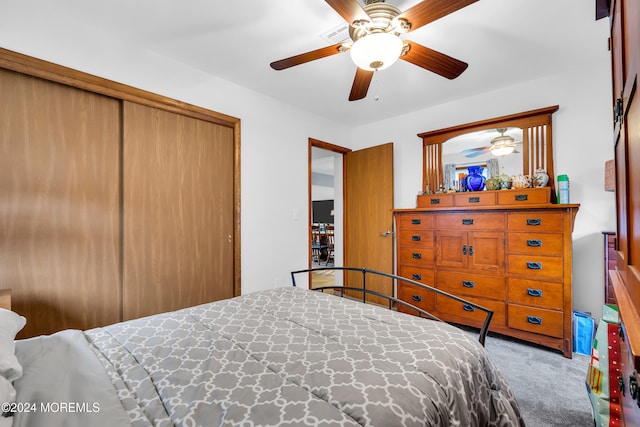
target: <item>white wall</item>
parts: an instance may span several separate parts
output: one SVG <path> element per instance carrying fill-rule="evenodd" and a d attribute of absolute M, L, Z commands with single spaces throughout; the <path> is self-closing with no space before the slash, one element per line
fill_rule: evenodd
<path fill-rule="evenodd" d="M 571 202 L 580 204 L 573 235 L 574 245 L 574 272 L 573 300 L 575 309 L 592 312 L 596 317 L 600 318 L 604 291 L 603 238 L 600 232 L 615 229 L 615 194 L 604 191 L 604 162 L 613 157 L 611 117 L 611 90 L 609 57 L 605 46 L 594 46 L 600 50 L 592 63 L 579 65 L 572 73 L 561 74 L 449 103 L 354 129 L 353 149 L 393 141 L 395 160 L 395 208 L 407 208 L 416 207 L 416 196 L 422 184 L 422 140 L 415 135 L 419 133 L 519 112 L 555 105 L 561 106 L 553 117 L 554 166 L 556 174 L 568 174 L 571 185 Z"/>

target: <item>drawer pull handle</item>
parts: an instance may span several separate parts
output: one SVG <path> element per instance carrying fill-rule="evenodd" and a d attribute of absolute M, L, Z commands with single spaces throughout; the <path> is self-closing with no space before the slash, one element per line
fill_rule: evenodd
<path fill-rule="evenodd" d="M 542 241 L 540 240 L 527 240 L 527 246 L 532 247 L 541 247 L 542 245 Z"/>
<path fill-rule="evenodd" d="M 527 262 L 527 268 L 533 270 L 542 270 L 542 263 L 538 262 Z"/>
<path fill-rule="evenodd" d="M 469 197 L 469 203 L 479 203 L 480 201 L 480 197 L 476 197 L 478 196 L 474 197 Z"/>
<path fill-rule="evenodd" d="M 475 310 L 475 308 L 470 304 L 467 303 L 463 304 L 463 310 L 469 312 L 474 312 Z"/>
<path fill-rule="evenodd" d="M 527 288 L 527 293 L 529 296 L 536 297 L 542 297 L 542 290 L 540 289 Z"/>
<path fill-rule="evenodd" d="M 422 258 L 422 254 L 420 253 L 412 253 L 412 258 L 415 259 L 420 259 Z"/>
<path fill-rule="evenodd" d="M 535 219 L 527 219 L 526 224 L 527 222 L 527 226 L 540 226 L 542 222 L 542 220 L 538 218 L 533 218 Z"/>
<path fill-rule="evenodd" d="M 467 255 L 467 245 L 463 245 L 463 247 L 462 251 L 463 255 Z"/>
<path fill-rule="evenodd" d="M 411 239 L 413 240 L 411 241 L 419 241 L 421 240 L 421 236 L 419 235 L 412 235 Z"/>
<path fill-rule="evenodd" d="M 462 225 L 473 225 L 474 221 L 473 219 L 462 219 Z"/>
<path fill-rule="evenodd" d="M 417 302 L 421 302 L 422 300 L 422 296 L 417 295 L 413 295 L 412 298 L 413 301 Z"/>
<path fill-rule="evenodd" d="M 430 200 L 430 203 L 435 205 L 436 204 L 440 204 L 440 200 L 439 198 L 435 198 Z"/>
<path fill-rule="evenodd" d="M 412 276 L 413 280 L 422 280 L 422 275 L 420 274 L 413 274 Z"/>
<path fill-rule="evenodd" d="M 411 219 L 411 224 L 416 225 L 422 224 L 421 223 L 421 219 Z"/>
<path fill-rule="evenodd" d="M 528 195 L 526 194 L 517 194 L 519 195 L 515 195 L 515 201 L 527 201 L 528 199 Z"/>
<path fill-rule="evenodd" d="M 542 318 L 534 316 L 527 316 L 527 321 L 532 324 L 538 325 L 542 324 Z"/>
<path fill-rule="evenodd" d="M 474 288 L 475 285 L 473 281 L 463 281 L 462 283 L 463 287 L 468 288 Z"/>

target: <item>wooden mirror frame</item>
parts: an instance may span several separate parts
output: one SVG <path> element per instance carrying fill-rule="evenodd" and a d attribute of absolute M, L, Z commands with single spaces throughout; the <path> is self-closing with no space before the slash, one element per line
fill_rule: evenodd
<path fill-rule="evenodd" d="M 439 188 L 444 181 L 442 155 L 442 144 L 454 137 L 468 133 L 487 129 L 517 127 L 523 130 L 522 148 L 523 152 L 523 166 L 522 170 L 524 175 L 531 175 L 539 168 L 544 168 L 549 176 L 549 185 L 551 189 L 551 203 L 555 203 L 556 198 L 555 187 L 555 177 L 553 165 L 552 126 L 552 114 L 559 109 L 558 105 L 456 126 L 417 134 L 423 141 L 423 179 L 422 188 L 425 193 Z"/>

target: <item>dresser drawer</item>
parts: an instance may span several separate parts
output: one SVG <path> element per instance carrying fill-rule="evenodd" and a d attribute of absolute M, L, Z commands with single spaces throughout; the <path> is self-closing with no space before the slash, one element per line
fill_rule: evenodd
<path fill-rule="evenodd" d="M 468 213 L 441 213 L 436 215 L 435 220 L 435 225 L 436 229 L 454 229 L 462 231 L 471 230 L 504 230 L 505 226 L 505 214 L 497 212 L 495 213 L 484 213 L 470 212 Z"/>
<path fill-rule="evenodd" d="M 419 195 L 417 199 L 417 208 L 438 207 L 452 207 L 454 198 L 453 199 L 454 194 L 431 194 L 427 195 Z"/>
<path fill-rule="evenodd" d="M 485 312 L 463 303 L 444 296 L 438 295 L 436 299 L 438 316 L 445 320 L 477 327 L 481 327 L 486 316 Z M 504 302 L 493 301 L 480 298 L 464 297 L 466 299 L 493 311 L 493 315 L 490 326 L 504 326 L 506 318 L 505 312 L 506 312 Z"/>
<path fill-rule="evenodd" d="M 502 277 L 480 275 L 473 273 L 463 273 L 439 271 L 437 275 L 436 286 L 439 289 L 457 296 L 463 296 L 480 297 L 500 300 L 504 302 L 505 294 L 505 279 Z"/>
<path fill-rule="evenodd" d="M 408 265 L 420 267 L 429 266 L 433 266 L 435 262 L 434 248 L 416 247 L 400 247 L 398 251 L 398 265 Z"/>
<path fill-rule="evenodd" d="M 508 234 L 508 241 L 507 251 L 511 253 L 533 254 L 552 255 L 562 256 L 563 252 L 563 235 L 558 233 L 527 233 L 513 232 Z"/>
<path fill-rule="evenodd" d="M 563 312 L 513 304 L 508 304 L 508 327 L 534 333 L 541 334 L 558 338 L 563 338 Z"/>
<path fill-rule="evenodd" d="M 541 188 L 515 189 L 516 190 L 502 190 L 498 192 L 497 199 L 499 205 L 507 205 L 511 206 L 518 205 L 546 204 L 550 203 L 550 187 L 543 187 Z"/>
<path fill-rule="evenodd" d="M 508 301 L 512 303 L 562 310 L 563 304 L 563 284 L 559 283 L 513 278 L 508 278 Z"/>
<path fill-rule="evenodd" d="M 536 255 L 519 255 L 509 254 L 507 257 L 508 273 L 524 275 L 531 277 L 545 277 L 562 279 L 563 275 L 563 258 L 559 257 Z"/>
<path fill-rule="evenodd" d="M 423 230 L 417 229 L 415 230 L 403 230 L 399 231 L 398 236 L 398 244 L 402 247 L 409 246 L 434 247 L 434 232 L 430 230 Z"/>
<path fill-rule="evenodd" d="M 434 313 L 436 296 L 435 292 L 421 288 L 409 283 L 398 282 L 398 290 L 397 294 L 399 299 L 415 306 L 432 314 Z M 416 311 L 399 303 L 397 306 L 398 311 L 416 315 Z"/>
<path fill-rule="evenodd" d="M 533 211 L 528 213 L 518 212 L 512 212 L 508 213 L 507 222 L 509 231 L 524 231 L 528 232 L 549 231 L 562 232 L 563 228 L 563 214 L 559 212 L 549 212 Z"/>
<path fill-rule="evenodd" d="M 426 230 L 433 229 L 433 214 L 416 212 L 412 212 L 408 213 L 396 213 L 396 225 L 399 230 Z"/>
<path fill-rule="evenodd" d="M 398 275 L 405 278 L 422 283 L 431 287 L 435 287 L 435 271 L 432 269 L 427 269 L 418 267 L 406 266 L 398 266 Z"/>
<path fill-rule="evenodd" d="M 496 192 L 465 192 L 463 193 L 458 193 L 454 194 L 454 205 L 458 207 L 488 206 L 494 206 L 496 203 Z"/>

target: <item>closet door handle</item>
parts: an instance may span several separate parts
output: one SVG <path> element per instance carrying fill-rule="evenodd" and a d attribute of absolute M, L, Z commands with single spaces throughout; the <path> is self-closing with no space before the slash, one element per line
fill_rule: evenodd
<path fill-rule="evenodd" d="M 463 245 L 462 251 L 463 255 L 467 255 L 467 245 Z"/>
<path fill-rule="evenodd" d="M 472 256 L 474 254 L 473 245 L 470 245 L 469 248 L 469 255 Z"/>
<path fill-rule="evenodd" d="M 534 316 L 527 316 L 527 321 L 532 324 L 538 325 L 542 324 L 542 318 Z"/>

